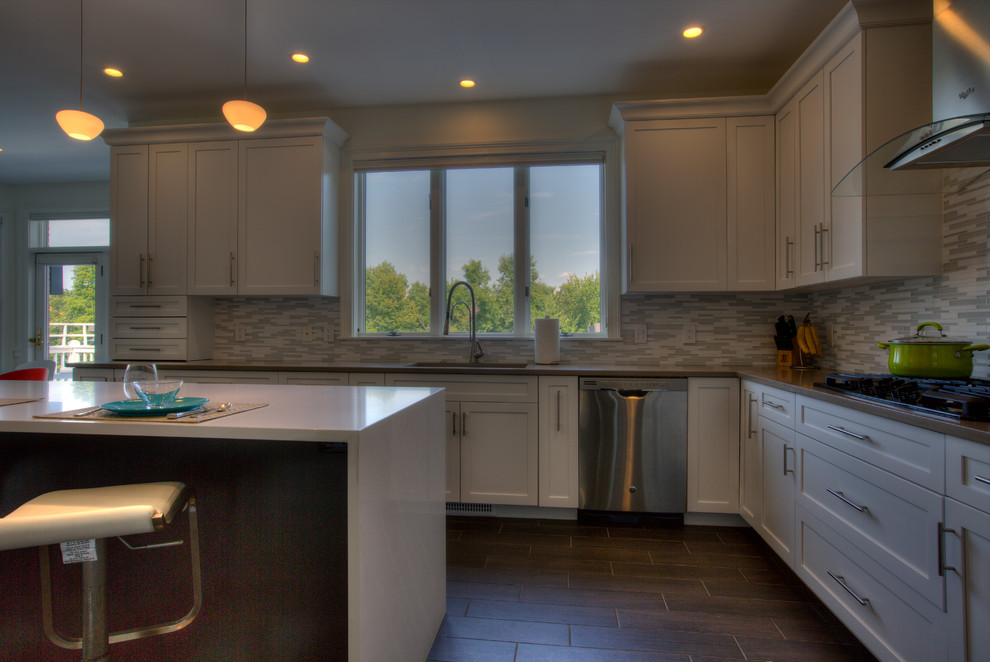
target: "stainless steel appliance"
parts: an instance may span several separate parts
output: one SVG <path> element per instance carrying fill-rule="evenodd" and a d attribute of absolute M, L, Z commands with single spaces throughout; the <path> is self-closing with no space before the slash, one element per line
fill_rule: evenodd
<path fill-rule="evenodd" d="M 825 382 L 814 384 L 818 387 L 840 392 L 852 397 L 890 405 L 921 413 L 958 420 L 990 421 L 990 380 L 974 379 L 921 379 L 903 378 L 890 375 L 844 374 L 827 374 Z"/>
<path fill-rule="evenodd" d="M 579 396 L 579 508 L 589 510 L 666 513 L 683 513 L 686 509 L 687 384 L 687 379 L 602 378 L 581 378 Z"/>

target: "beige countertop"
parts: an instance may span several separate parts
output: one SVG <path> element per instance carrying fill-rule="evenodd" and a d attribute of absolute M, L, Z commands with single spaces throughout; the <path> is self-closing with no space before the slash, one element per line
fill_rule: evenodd
<path fill-rule="evenodd" d="M 866 401 L 815 386 L 826 374 L 820 370 L 796 370 L 772 366 L 672 367 L 615 364 L 603 365 L 564 364 L 546 365 L 514 363 L 484 362 L 476 366 L 439 362 L 428 365 L 406 363 L 336 363 L 332 364 L 238 363 L 217 360 L 172 363 L 159 363 L 160 367 L 187 370 L 258 371 L 413 373 L 434 374 L 515 374 L 574 376 L 665 377 L 736 377 L 755 381 L 894 420 L 990 445 L 990 422 L 958 421 L 909 411 L 895 406 Z M 72 367 L 107 368 L 125 368 L 128 362 L 104 362 L 100 363 L 73 364 Z"/>

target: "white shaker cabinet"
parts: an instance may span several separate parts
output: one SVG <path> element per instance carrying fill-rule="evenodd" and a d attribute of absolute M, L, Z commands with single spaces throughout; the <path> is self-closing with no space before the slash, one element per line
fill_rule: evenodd
<path fill-rule="evenodd" d="M 739 380 L 734 378 L 689 378 L 688 383 L 687 493 L 687 512 L 722 513 L 738 513 L 739 507 Z"/>
<path fill-rule="evenodd" d="M 724 118 L 627 122 L 625 130 L 625 176 L 626 292 L 694 291 L 726 290 L 726 126 Z"/>
<path fill-rule="evenodd" d="M 559 507 L 578 508 L 578 378 L 563 376 L 540 376 L 538 380 L 539 386 L 539 505 L 543 507 Z"/>
<path fill-rule="evenodd" d="M 111 147 L 111 294 L 129 294 L 133 295 L 156 294 L 167 295 L 184 294 L 186 287 L 186 145 L 182 143 L 160 145 L 136 145 Z"/>
<path fill-rule="evenodd" d="M 538 491 L 539 487 L 538 378 L 534 376 L 438 375 L 404 373 L 385 375 L 385 386 L 429 386 L 446 388 L 447 416 L 448 500 L 454 502 L 537 506 L 539 502 Z"/>
<path fill-rule="evenodd" d="M 743 381 L 741 385 L 740 404 L 740 424 L 739 437 L 740 441 L 739 464 L 739 513 L 755 530 L 758 526 L 762 511 L 762 470 L 758 413 L 758 402 L 759 386 L 750 382 Z"/>
<path fill-rule="evenodd" d="M 200 295 L 237 294 L 238 178 L 238 141 L 230 140 L 189 144 L 188 250 L 187 255 L 188 281 L 188 293 Z"/>
<path fill-rule="evenodd" d="M 732 291 L 769 291 L 774 289 L 775 237 L 775 181 L 774 118 L 770 116 L 736 117 L 726 119 L 727 155 L 727 290 Z"/>
<path fill-rule="evenodd" d="M 322 136 L 246 140 L 239 143 L 239 215 L 236 263 L 238 295 L 256 294 L 275 295 L 336 294 L 336 252 L 325 256 L 334 266 L 325 290 L 320 288 L 324 274 L 322 261 L 323 217 L 337 211 L 324 207 L 333 204 L 333 199 L 324 200 L 324 146 Z"/>
<path fill-rule="evenodd" d="M 793 195 L 796 214 L 793 227 L 794 237 L 793 271 L 796 285 L 807 285 L 823 282 L 828 261 L 829 206 L 830 198 L 825 191 L 825 126 L 823 77 L 821 72 L 808 82 L 794 97 L 792 111 L 795 115 L 795 139 L 792 147 L 797 151 L 792 158 L 795 165 L 794 181 L 795 189 L 786 195 Z"/>
<path fill-rule="evenodd" d="M 946 440 L 946 482 L 945 519 L 943 535 L 942 573 L 945 579 L 949 660 L 971 662 L 990 659 L 990 543 L 990 446 L 949 436 Z"/>

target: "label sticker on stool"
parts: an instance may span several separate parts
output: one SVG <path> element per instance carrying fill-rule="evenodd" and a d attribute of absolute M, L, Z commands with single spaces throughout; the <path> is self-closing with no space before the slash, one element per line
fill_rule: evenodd
<path fill-rule="evenodd" d="M 87 539 L 60 543 L 63 563 L 67 564 L 72 563 L 84 562 L 97 560 L 96 545 L 95 539 Z"/>

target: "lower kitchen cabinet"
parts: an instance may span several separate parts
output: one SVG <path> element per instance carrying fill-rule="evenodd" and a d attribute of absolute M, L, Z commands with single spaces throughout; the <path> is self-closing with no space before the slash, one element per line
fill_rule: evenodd
<path fill-rule="evenodd" d="M 448 500 L 456 502 L 536 506 L 539 502 L 539 469 L 538 378 L 534 376 L 424 374 L 398 373 L 385 375 L 386 386 L 430 386 L 446 388 L 447 418 Z"/>
<path fill-rule="evenodd" d="M 578 508 L 578 377 L 540 376 L 538 380 L 539 388 L 539 506 Z"/>
<path fill-rule="evenodd" d="M 943 568 L 945 581 L 949 660 L 971 662 L 990 660 L 990 446 L 950 436 L 946 440 L 946 485 Z"/>
<path fill-rule="evenodd" d="M 468 503 L 485 503 L 519 505 L 538 505 L 538 446 L 537 405 L 524 403 L 500 403 L 460 402 L 460 501 Z"/>
<path fill-rule="evenodd" d="M 739 380 L 732 378 L 689 378 L 688 383 L 687 487 L 687 512 L 722 513 L 738 513 L 739 506 Z"/>
<path fill-rule="evenodd" d="M 182 380 L 189 383 L 240 384 L 278 384 L 278 373 L 273 371 L 229 371 L 207 370 L 191 370 L 171 369 L 166 366 L 158 365 L 159 376 Z"/>
<path fill-rule="evenodd" d="M 762 512 L 762 499 L 763 487 L 760 433 L 758 427 L 758 386 L 748 382 L 742 382 L 741 387 L 740 412 L 739 495 L 739 513 L 754 529 L 758 528 Z"/>
<path fill-rule="evenodd" d="M 763 479 L 762 483 L 763 489 L 760 520 L 757 530 L 771 548 L 789 565 L 794 564 L 794 502 L 797 458 L 794 431 L 772 421 L 761 420 L 759 425 L 760 443 L 760 468 Z"/>

